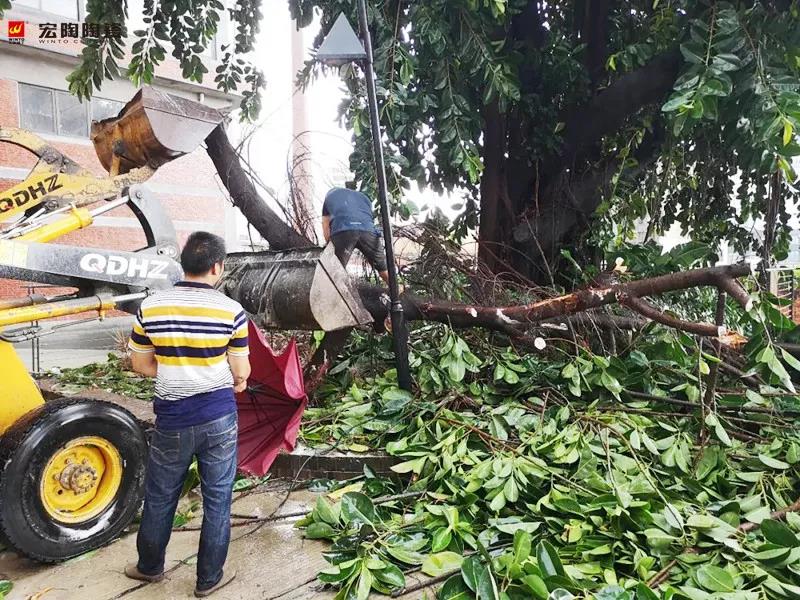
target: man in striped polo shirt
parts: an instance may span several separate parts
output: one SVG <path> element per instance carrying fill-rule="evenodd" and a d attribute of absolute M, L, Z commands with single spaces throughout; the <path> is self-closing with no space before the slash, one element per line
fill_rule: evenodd
<path fill-rule="evenodd" d="M 137 540 L 139 560 L 127 566 L 125 572 L 131 578 L 151 582 L 163 580 L 165 555 L 179 498 L 191 461 L 197 457 L 203 500 L 203 518 L 197 563 L 196 597 L 205 597 L 230 582 L 235 575 L 234 571 L 223 573 L 230 537 L 230 511 L 237 456 L 237 411 L 234 393 L 245 389 L 250 370 L 247 334 L 247 317 L 239 304 L 214 289 L 222 274 L 226 251 L 222 238 L 207 232 L 195 232 L 189 236 L 180 256 L 185 278 L 171 290 L 154 294 L 143 301 L 135 320 L 129 343 L 133 370 L 156 379 L 154 405 L 156 424 L 146 474 L 144 510 Z"/>

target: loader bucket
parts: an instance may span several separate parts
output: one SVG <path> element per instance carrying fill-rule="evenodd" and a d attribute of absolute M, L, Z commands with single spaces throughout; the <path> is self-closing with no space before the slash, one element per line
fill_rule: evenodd
<path fill-rule="evenodd" d="M 197 102 L 158 91 L 150 87 L 144 87 L 127 103 L 118 116 L 92 123 L 91 136 L 97 156 L 105 169 L 112 175 L 123 174 L 137 167 L 148 165 L 155 169 L 172 160 L 195 150 L 200 144 L 224 118 L 220 112 Z"/>
<path fill-rule="evenodd" d="M 329 331 L 371 323 L 373 318 L 365 309 L 346 271 L 335 255 L 333 246 L 329 244 L 325 249 L 313 248 L 276 252 L 236 253 L 228 255 L 225 262 L 224 278 L 219 287 L 223 293 L 239 302 L 261 327 L 268 329 L 318 330 Z"/>

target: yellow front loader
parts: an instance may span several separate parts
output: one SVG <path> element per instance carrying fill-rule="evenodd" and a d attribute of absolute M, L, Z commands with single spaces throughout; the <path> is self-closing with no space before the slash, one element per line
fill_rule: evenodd
<path fill-rule="evenodd" d="M 157 198 L 143 184 L 162 164 L 193 151 L 223 119 L 221 113 L 200 104 L 144 87 L 116 117 L 92 124 L 92 142 L 108 176 L 96 177 L 36 135 L 19 129 L 0 127 L 0 141 L 23 147 L 40 159 L 24 181 L 0 193 L 0 278 L 55 285 L 74 290 L 58 296 L 0 299 L 0 535 L 13 549 L 40 561 L 61 561 L 98 547 L 118 536 L 131 522 L 141 505 L 148 444 L 142 426 L 129 412 L 113 404 L 76 398 L 45 401 L 11 344 L 45 335 L 54 329 L 47 321 L 59 317 L 89 313 L 100 319 L 112 308 L 133 313 L 146 295 L 170 287 L 183 276 L 176 259 L 179 250 L 174 227 Z M 371 321 L 351 285 L 346 273 L 330 248 L 230 256 L 230 279 L 219 289 L 240 300 L 260 326 L 277 328 L 334 330 Z M 126 205 L 138 220 L 146 237 L 146 246 L 134 252 L 48 243 L 68 233 L 91 226 L 96 216 Z"/>
<path fill-rule="evenodd" d="M 143 88 L 117 117 L 93 125 L 92 136 L 99 158 L 109 174 L 98 178 L 37 136 L 21 129 L 0 127 L 0 142 L 15 144 L 38 156 L 38 161 L 24 181 L 0 193 L 0 278 L 57 285 L 75 291 L 49 298 L 36 295 L 0 301 L 0 534 L 12 548 L 39 561 L 57 561 L 81 554 L 113 539 L 131 523 L 141 504 L 148 443 L 142 426 L 129 412 L 114 404 L 74 398 L 46 402 L 11 344 L 48 333 L 48 319 L 91 312 L 99 319 L 112 308 L 133 311 L 149 292 L 169 287 L 181 277 L 175 229 L 157 199 L 142 185 L 160 165 L 193 150 L 223 118 L 221 114 L 206 107 Z M 90 226 L 97 216 L 124 205 L 130 208 L 145 232 L 147 245 L 134 253 L 48 243 L 72 231 Z M 34 328 L 30 322 L 45 322 Z"/>

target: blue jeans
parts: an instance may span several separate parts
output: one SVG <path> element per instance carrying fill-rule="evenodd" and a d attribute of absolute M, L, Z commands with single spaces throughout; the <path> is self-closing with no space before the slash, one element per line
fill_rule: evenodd
<path fill-rule="evenodd" d="M 237 453 L 237 413 L 233 413 L 213 421 L 175 431 L 155 430 L 150 449 L 146 478 L 144 510 L 137 538 L 138 570 L 146 575 L 157 575 L 164 571 L 165 553 L 170 537 L 177 505 L 188 470 L 194 456 L 197 457 L 203 501 L 203 516 L 197 564 L 197 588 L 202 590 L 215 586 L 222 577 L 230 539 L 230 517 L 233 483 L 236 471 Z"/>

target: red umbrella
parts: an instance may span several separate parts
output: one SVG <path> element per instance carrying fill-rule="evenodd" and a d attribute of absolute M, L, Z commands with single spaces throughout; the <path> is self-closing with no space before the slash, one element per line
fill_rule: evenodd
<path fill-rule="evenodd" d="M 282 354 L 275 354 L 261 331 L 250 322 L 248 327 L 251 371 L 247 390 L 236 395 L 239 419 L 238 458 L 239 469 L 247 473 L 258 476 L 266 474 L 277 455 L 282 449 L 291 452 L 294 448 L 302 417 L 307 401 L 301 365 L 295 339 L 291 341 Z"/>

